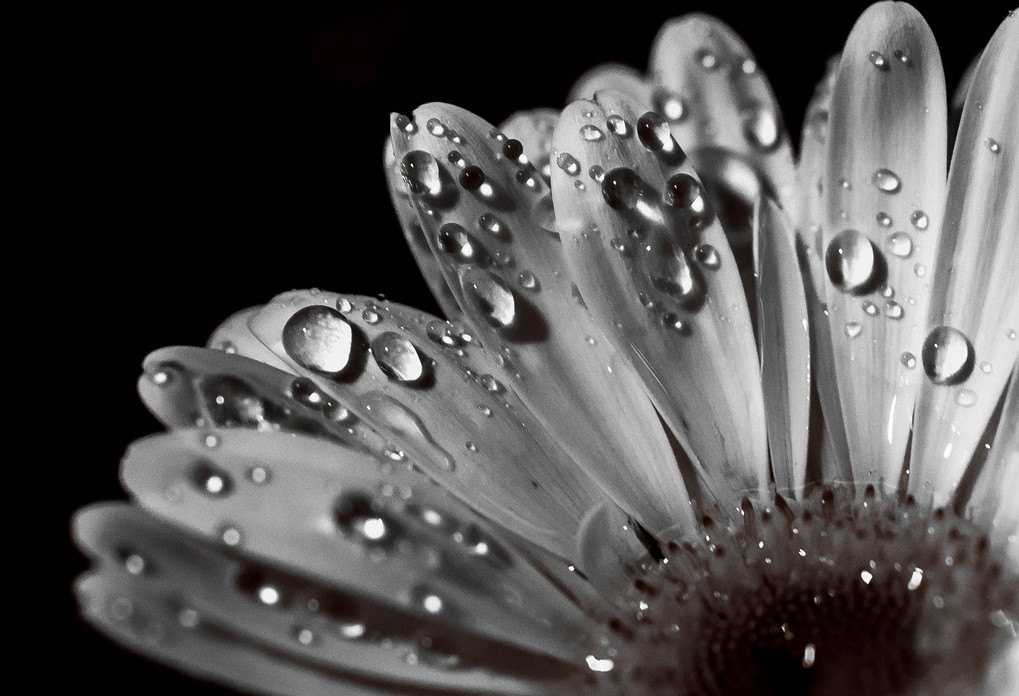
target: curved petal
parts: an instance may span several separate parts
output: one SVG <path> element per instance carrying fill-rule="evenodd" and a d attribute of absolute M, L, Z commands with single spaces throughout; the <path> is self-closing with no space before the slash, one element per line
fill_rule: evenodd
<path fill-rule="evenodd" d="M 500 524 L 564 557 L 572 551 L 572 539 L 585 513 L 605 496 L 520 403 L 492 374 L 497 365 L 469 335 L 454 333 L 448 323 L 425 313 L 393 303 L 332 293 L 295 291 L 275 298 L 252 322 L 252 329 L 271 349 L 326 396 L 342 403 L 391 443 L 390 458 L 401 462 L 406 457 L 464 502 L 480 510 Z M 351 339 L 332 344 L 332 336 L 349 335 Z"/>
<path fill-rule="evenodd" d="M 1019 97 L 1019 20 L 1012 15 L 1004 21 L 983 53 L 965 106 L 951 167 L 944 221 L 931 280 L 932 292 L 926 338 L 918 357 L 928 377 L 922 379 L 917 402 L 910 489 L 918 499 L 932 499 L 941 506 L 951 498 L 995 408 L 1019 354 L 1019 276 L 1014 269 L 1019 252 L 1019 127 L 1014 109 Z"/>
<path fill-rule="evenodd" d="M 834 88 L 824 190 L 826 216 L 823 229 L 826 296 L 835 370 L 856 484 L 883 483 L 892 489 L 899 483 L 910 433 L 915 392 L 921 377 L 915 365 L 922 341 L 930 288 L 924 274 L 933 257 L 945 182 L 946 109 L 944 79 L 939 53 L 930 30 L 918 12 L 906 3 L 873 4 L 856 23 L 843 52 Z"/>
<path fill-rule="evenodd" d="M 75 586 L 87 619 L 130 647 L 190 671 L 238 686 L 249 686 L 250 668 L 265 679 L 257 685 L 260 693 L 296 694 L 299 685 L 339 688 L 345 693 L 390 693 L 413 689 L 506 693 L 550 693 L 565 668 L 562 663 L 462 632 L 457 628 L 349 594 L 251 558 L 228 554 L 213 544 L 180 531 L 127 504 L 103 504 L 82 510 L 75 518 L 75 537 L 97 566 Z M 201 654 L 192 650 L 195 641 L 207 649 Z"/>
<path fill-rule="evenodd" d="M 792 227 L 784 212 L 769 198 L 763 198 L 755 214 L 755 275 L 757 279 L 758 320 L 761 348 L 761 375 L 764 400 L 768 405 L 767 428 L 773 475 L 776 487 L 795 496 L 801 495 L 806 478 L 807 452 L 811 387 L 810 335 L 805 292 L 798 261 Z"/>
<path fill-rule="evenodd" d="M 750 164 L 765 179 L 765 192 L 776 198 L 791 215 L 796 215 L 795 175 L 791 143 L 775 96 L 749 48 L 733 30 L 716 18 L 702 14 L 691 14 L 668 21 L 660 30 L 652 48 L 649 70 L 655 89 L 651 104 L 658 111 L 669 118 L 677 141 L 690 156 L 697 171 L 703 178 L 732 186 L 726 175 L 736 164 L 716 162 L 720 152 L 729 154 L 722 161 L 729 162 L 732 157 Z M 726 225 L 727 232 L 733 236 L 738 231 Z M 748 225 L 744 234 L 748 242 L 751 234 Z M 737 192 L 743 187 L 733 186 Z"/>
<path fill-rule="evenodd" d="M 499 129 L 509 138 L 520 142 L 527 160 L 517 160 L 523 162 L 530 161 L 548 183 L 551 175 L 551 165 L 550 161 L 552 133 L 559 114 L 558 110 L 547 108 L 541 108 L 524 111 L 515 112 L 499 125 Z"/>
<path fill-rule="evenodd" d="M 578 79 L 571 88 L 568 95 L 567 103 L 583 99 L 593 99 L 596 92 L 607 90 L 612 90 L 620 92 L 641 103 L 650 103 L 653 89 L 651 83 L 642 72 L 628 65 L 617 63 L 606 63 L 589 70 Z"/>
<path fill-rule="evenodd" d="M 768 483 L 767 450 L 760 377 L 748 310 L 733 256 L 699 182 L 663 118 L 618 92 L 601 92 L 594 102 L 576 101 L 564 110 L 554 134 L 558 165 L 552 175 L 557 222 L 570 270 L 599 324 L 636 367 L 660 413 L 692 456 L 700 480 L 727 512 L 737 511 L 742 489 L 765 489 Z M 591 128 L 603 135 L 591 139 Z"/>
<path fill-rule="evenodd" d="M 231 315 L 214 330 L 207 343 L 208 348 L 242 356 L 253 359 L 280 370 L 289 371 L 285 364 L 278 358 L 252 334 L 248 326 L 249 319 L 261 310 L 261 305 L 238 311 Z"/>
<path fill-rule="evenodd" d="M 632 519 L 611 501 L 605 501 L 602 505 L 591 510 L 585 519 L 578 539 L 577 562 L 584 575 L 608 602 L 619 601 L 634 580 L 628 572 L 628 565 L 647 555 L 647 551 L 637 538 Z"/>
<path fill-rule="evenodd" d="M 320 440 L 287 434 L 218 430 L 212 443 L 207 431 L 175 431 L 134 443 L 123 462 L 122 478 L 126 487 L 145 510 L 170 524 L 281 571 L 425 618 L 576 663 L 584 654 L 590 626 L 587 617 L 535 571 L 489 523 L 416 472 L 404 470 L 369 455 Z"/>
<path fill-rule="evenodd" d="M 566 450 L 613 499 L 653 531 L 692 517 L 686 490 L 665 435 L 635 373 L 617 359 L 615 350 L 603 337 L 566 274 L 547 187 L 532 165 L 521 166 L 505 135 L 471 113 L 448 105 L 430 104 L 415 110 L 415 121 L 424 126 L 413 134 L 395 128 L 392 134 L 420 220 L 445 275 L 482 344 L 503 361 L 510 386 L 547 427 L 561 437 Z M 493 227 L 497 221 L 500 235 L 477 234 Z"/>

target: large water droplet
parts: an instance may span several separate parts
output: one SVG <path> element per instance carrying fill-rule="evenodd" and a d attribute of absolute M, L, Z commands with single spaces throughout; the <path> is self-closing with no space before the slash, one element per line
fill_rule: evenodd
<path fill-rule="evenodd" d="M 633 169 L 623 167 L 614 169 L 605 174 L 602 181 L 601 188 L 603 196 L 608 205 L 615 209 L 634 209 L 639 201 L 643 196 L 643 188 L 641 180 Z"/>
<path fill-rule="evenodd" d="M 924 342 L 921 354 L 921 360 L 926 373 L 934 384 L 954 385 L 966 380 L 972 372 L 975 361 L 974 349 L 967 336 L 957 329 L 947 326 L 940 326 L 930 332 Z"/>
<path fill-rule="evenodd" d="M 647 112 L 638 119 L 637 132 L 639 140 L 648 150 L 657 151 L 671 148 L 672 135 L 669 125 L 665 118 L 654 112 Z"/>
<path fill-rule="evenodd" d="M 330 375 L 340 374 L 351 362 L 354 348 L 354 337 L 352 327 L 346 319 L 338 310 L 322 305 L 304 307 L 289 318 L 283 329 L 282 340 L 286 353 L 303 368 Z"/>
<path fill-rule="evenodd" d="M 707 208 L 707 200 L 702 185 L 692 176 L 685 173 L 679 173 L 668 179 L 665 185 L 665 199 L 668 204 L 676 208 L 688 211 L 698 215 L 704 213 Z"/>
<path fill-rule="evenodd" d="M 877 264 L 877 253 L 869 239 L 865 235 L 854 229 L 847 229 L 840 233 L 830 242 L 825 255 L 826 270 L 833 285 L 842 292 L 858 294 L 864 291 L 873 280 Z"/>
<path fill-rule="evenodd" d="M 415 194 L 437 196 L 441 193 L 442 187 L 441 177 L 438 163 L 432 155 L 425 151 L 416 150 L 405 154 L 401 163 L 401 172 L 411 192 Z"/>
<path fill-rule="evenodd" d="M 876 170 L 872 177 L 872 182 L 879 190 L 890 194 L 898 192 L 901 187 L 901 181 L 897 175 L 889 169 L 883 168 Z"/>
<path fill-rule="evenodd" d="M 499 328 L 508 327 L 515 320 L 516 306 L 513 292 L 501 277 L 491 272 L 481 269 L 473 268 L 464 273 L 461 282 L 464 292 L 476 305 L 485 319 L 491 326 Z"/>
<path fill-rule="evenodd" d="M 412 383 L 421 379 L 425 373 L 425 366 L 417 349 L 411 342 L 396 332 L 386 331 L 375 337 L 371 343 L 373 357 L 381 370 L 389 377 L 401 382 Z"/>

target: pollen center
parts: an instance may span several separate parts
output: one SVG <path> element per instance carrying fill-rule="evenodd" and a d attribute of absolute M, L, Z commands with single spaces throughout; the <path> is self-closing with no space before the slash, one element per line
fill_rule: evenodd
<path fill-rule="evenodd" d="M 870 490 L 857 498 L 847 491 L 823 490 L 801 502 L 779 496 L 770 506 L 743 501 L 743 521 L 730 525 L 705 517 L 702 538 L 669 541 L 659 546 L 658 560 L 646 559 L 628 569 L 634 583 L 619 601 L 627 613 L 611 622 L 611 653 L 619 667 L 597 679 L 607 692 L 678 696 L 772 695 L 846 696 L 864 693 L 904 695 L 978 693 L 994 657 L 1017 636 L 1019 584 L 1002 570 L 980 529 L 955 515 L 877 496 Z"/>

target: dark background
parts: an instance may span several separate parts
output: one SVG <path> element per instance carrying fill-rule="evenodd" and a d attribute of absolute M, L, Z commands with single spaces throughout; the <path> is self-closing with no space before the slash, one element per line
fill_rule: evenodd
<path fill-rule="evenodd" d="M 181 9 L 171 4 L 121 11 L 87 9 L 79 15 L 49 17 L 41 51 L 50 67 L 38 82 L 54 125 L 45 139 L 57 152 L 38 163 L 48 194 L 38 217 L 54 227 L 41 235 L 40 263 L 49 275 L 43 294 L 62 318 L 58 324 L 41 323 L 62 406 L 42 415 L 61 427 L 47 436 L 67 453 L 48 459 L 66 483 L 57 513 L 49 515 L 60 562 L 54 574 L 58 656 L 54 665 L 83 689 L 107 693 L 225 693 L 129 655 L 77 620 L 69 583 L 86 565 L 66 537 L 70 511 L 94 500 L 122 497 L 115 473 L 126 443 L 158 428 L 133 394 L 142 359 L 151 350 L 167 344 L 202 344 L 218 322 L 232 312 L 297 286 L 385 296 L 437 311 L 404 245 L 386 194 L 380 159 L 390 111 L 409 113 L 423 101 L 451 101 L 497 123 L 516 109 L 561 105 L 573 79 L 598 62 L 613 60 L 643 67 L 659 24 L 686 9 L 679 3 L 616 3 L 614 13 L 575 1 L 560 7 L 533 0 L 516 12 L 510 4 L 467 7 L 433 1 L 419 5 L 381 1 L 345 9 Z M 775 89 L 794 139 L 798 139 L 803 110 L 828 56 L 839 50 L 864 3 L 801 4 L 717 2 L 697 7 L 724 18 L 748 41 Z M 1007 5 L 944 3 L 953 10 L 921 7 L 940 42 L 950 94 L 963 69 L 993 33 Z"/>

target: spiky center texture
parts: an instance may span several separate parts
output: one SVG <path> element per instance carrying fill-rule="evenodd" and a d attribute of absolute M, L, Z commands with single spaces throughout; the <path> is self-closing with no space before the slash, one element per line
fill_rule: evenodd
<path fill-rule="evenodd" d="M 599 691 L 656 695 L 766 695 L 954 694 L 977 693 L 993 655 L 1016 636 L 1019 584 L 1001 570 L 981 530 L 952 513 L 879 497 L 871 490 L 859 496 L 827 487 L 801 502 L 779 496 L 770 506 L 743 501 L 743 524 L 727 525 L 705 517 L 703 539 L 665 542 L 650 558 L 628 569 L 633 582 L 620 601 L 626 615 L 609 623 L 615 637 L 605 649 L 613 668 L 595 677 Z"/>

